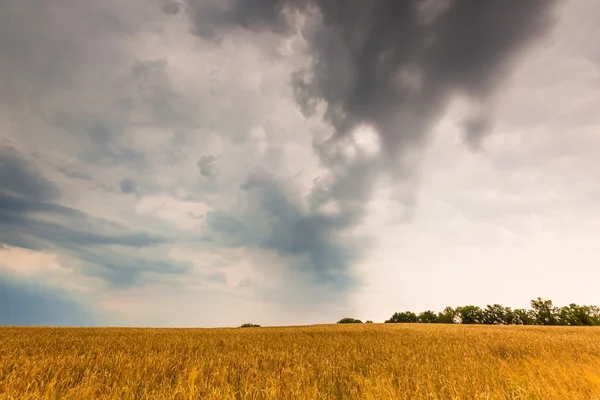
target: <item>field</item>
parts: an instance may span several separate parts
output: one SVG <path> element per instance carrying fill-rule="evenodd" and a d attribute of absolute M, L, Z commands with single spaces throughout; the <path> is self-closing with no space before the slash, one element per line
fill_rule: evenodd
<path fill-rule="evenodd" d="M 437 325 L 417 324 L 364 324 L 275 328 L 199 329 L 51 328 L 0 328 L 0 399 L 351 399 L 355 398 L 378 399 L 600 399 L 600 328 Z"/>

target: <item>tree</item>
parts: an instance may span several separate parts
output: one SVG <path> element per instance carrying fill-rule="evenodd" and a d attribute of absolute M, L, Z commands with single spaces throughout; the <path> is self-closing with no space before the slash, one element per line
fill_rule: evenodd
<path fill-rule="evenodd" d="M 341 324 L 349 324 L 362 323 L 362 321 L 358 319 L 357 319 L 346 317 L 347 318 L 343 318 L 336 323 Z"/>
<path fill-rule="evenodd" d="M 576 326 L 592 326 L 597 325 L 592 314 L 592 308 L 589 306 L 579 306 L 573 303 L 568 306 L 565 306 L 559 309 L 557 313 L 557 324 L 561 325 Z"/>
<path fill-rule="evenodd" d="M 483 316 L 482 323 L 487 324 L 494 324 L 496 325 L 501 324 L 506 325 L 515 323 L 514 322 L 515 317 L 514 313 L 510 307 L 504 307 L 498 304 L 488 305 L 483 311 Z"/>
<path fill-rule="evenodd" d="M 371 320 L 367 320 L 366 323 L 369 324 L 374 322 Z"/>
<path fill-rule="evenodd" d="M 390 319 L 384 322 L 388 323 L 413 323 L 417 322 L 417 315 L 414 313 L 409 311 L 405 311 L 407 312 L 395 313 L 393 315 Z"/>
<path fill-rule="evenodd" d="M 418 315 L 418 322 L 425 323 L 437 323 L 438 321 L 438 315 L 432 311 L 428 310 L 423 312 Z"/>
<path fill-rule="evenodd" d="M 399 312 L 394 313 L 391 318 L 384 322 L 389 323 L 439 323 L 454 324 L 458 323 L 467 324 L 539 325 L 600 326 L 600 307 L 594 306 L 580 306 L 573 303 L 563 307 L 553 307 L 552 300 L 544 300 L 539 297 L 531 302 L 531 309 L 512 309 L 499 304 L 487 305 L 485 309 L 472 305 L 463 306 L 455 308 L 447 307 L 437 314 L 430 310 L 422 312 L 418 315 L 410 311 Z"/>
<path fill-rule="evenodd" d="M 251 328 L 260 327 L 260 325 L 258 325 L 250 323 L 243 323 L 245 324 L 241 325 L 241 328 Z"/>
<path fill-rule="evenodd" d="M 594 306 L 589 306 L 590 312 L 590 317 L 594 326 L 600 326 L 600 307 Z"/>
<path fill-rule="evenodd" d="M 515 309 L 513 312 L 513 324 L 520 325 L 530 325 L 534 324 L 535 320 L 535 316 L 533 314 L 532 310 L 519 309 Z"/>
<path fill-rule="evenodd" d="M 456 309 L 460 318 L 460 323 L 465 324 L 481 324 L 483 320 L 483 312 L 480 307 L 471 305 L 460 307 Z"/>
<path fill-rule="evenodd" d="M 531 306 L 533 310 L 533 313 L 535 324 L 540 325 L 557 325 L 558 321 L 557 314 L 557 310 L 553 308 L 551 300 L 544 300 L 539 297 L 535 300 L 531 300 Z"/>
<path fill-rule="evenodd" d="M 458 314 L 456 310 L 451 307 L 446 307 L 442 312 L 438 313 L 438 323 L 440 323 L 453 324 L 459 322 L 458 319 Z"/>
<path fill-rule="evenodd" d="M 509 325 L 515 324 L 515 321 L 516 317 L 513 310 L 509 307 L 505 307 L 504 310 L 504 324 Z"/>

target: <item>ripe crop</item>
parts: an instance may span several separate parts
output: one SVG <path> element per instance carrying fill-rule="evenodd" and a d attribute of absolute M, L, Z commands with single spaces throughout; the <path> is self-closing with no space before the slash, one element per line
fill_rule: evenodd
<path fill-rule="evenodd" d="M 355 399 L 600 399 L 600 328 L 516 326 L 478 326 L 411 324 L 357 324 L 297 327 L 232 329 L 34 328 L 0 327 L 0 399 Z"/>

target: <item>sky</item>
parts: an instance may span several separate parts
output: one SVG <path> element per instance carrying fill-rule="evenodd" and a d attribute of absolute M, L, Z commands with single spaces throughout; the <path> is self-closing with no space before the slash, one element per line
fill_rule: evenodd
<path fill-rule="evenodd" d="M 440 310 L 447 306 L 499 304 L 524 309 L 538 296 L 563 304 L 600 304 L 600 267 L 600 112 L 600 2 L 593 0 L 373 0 L 150 0 L 61 1 L 3 0 L 0 9 L 0 325 L 217 326 L 238 326 L 246 322 L 270 325 L 332 323 L 346 316 L 382 322 L 398 311 Z"/>

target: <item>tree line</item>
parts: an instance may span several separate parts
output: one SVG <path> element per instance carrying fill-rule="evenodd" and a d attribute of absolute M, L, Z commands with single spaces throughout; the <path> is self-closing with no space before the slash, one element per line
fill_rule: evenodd
<path fill-rule="evenodd" d="M 531 309 L 513 309 L 498 304 L 488 305 L 483 309 L 477 306 L 470 305 L 453 308 L 447 306 L 442 312 L 436 313 L 430 310 L 418 314 L 408 311 L 393 314 L 391 318 L 384 322 L 389 323 L 450 323 L 504 325 L 549 325 L 572 326 L 600 326 L 600 307 L 594 306 L 580 306 L 574 303 L 563 307 L 554 307 L 551 300 L 545 300 L 539 297 L 531 302 Z"/>
<path fill-rule="evenodd" d="M 600 326 L 600 306 L 580 306 L 573 303 L 563 307 L 555 307 L 551 300 L 545 300 L 539 297 L 531 302 L 531 309 L 513 309 L 498 304 L 488 305 L 484 308 L 472 305 L 462 306 L 454 308 L 447 307 L 439 313 L 429 310 L 417 314 L 411 311 L 397 312 L 384 323 L 431 323 L 509 325 L 545 325 L 568 326 Z M 362 323 L 362 321 L 352 318 L 344 318 L 337 323 Z"/>

